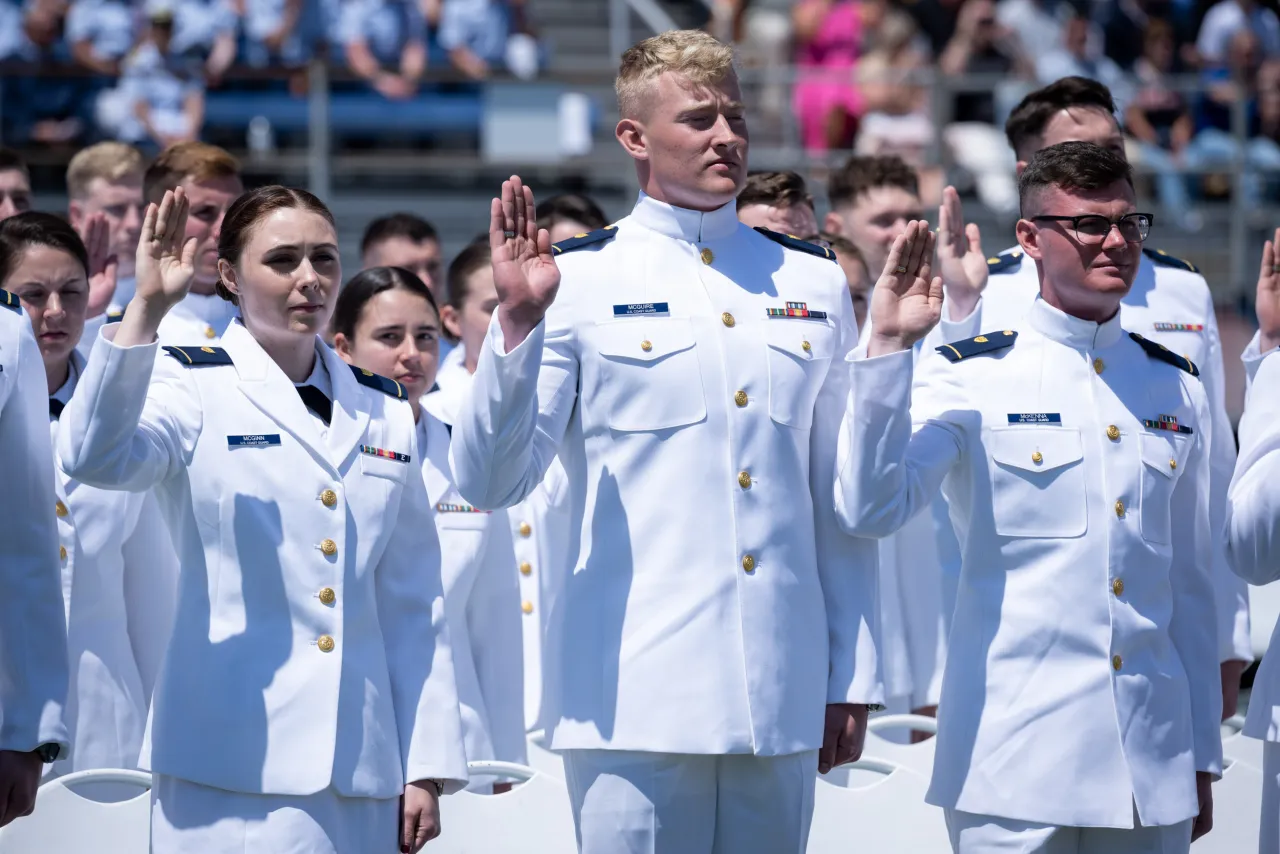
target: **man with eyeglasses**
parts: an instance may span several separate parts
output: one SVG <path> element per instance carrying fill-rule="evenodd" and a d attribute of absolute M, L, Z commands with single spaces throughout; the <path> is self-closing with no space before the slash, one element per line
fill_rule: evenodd
<path fill-rule="evenodd" d="M 1125 328 L 1165 346 L 1196 365 L 1208 396 L 1214 436 L 1223 438 L 1211 446 L 1210 510 L 1212 530 L 1221 531 L 1225 521 L 1226 498 L 1235 463 L 1236 452 L 1231 420 L 1226 411 L 1223 356 L 1210 288 L 1195 266 L 1146 245 L 1133 284 L 1121 305 Z M 1022 317 L 1040 292 L 1036 264 L 1029 261 L 1019 245 L 987 260 L 973 225 L 967 234 L 959 198 L 949 193 L 939 235 L 939 271 L 944 282 L 946 305 L 938 334 L 942 341 L 962 340 L 989 330 L 1003 330 Z M 1006 124 L 1007 139 L 1017 155 L 1019 173 L 1038 150 L 1063 141 L 1088 141 L 1124 156 L 1124 143 L 1110 91 L 1097 81 L 1068 76 L 1028 95 L 1012 112 Z M 1217 645 L 1224 719 L 1236 714 L 1241 674 L 1252 658 L 1247 584 L 1231 572 L 1221 540 L 1214 543 L 1212 558 L 1218 629 Z"/>
<path fill-rule="evenodd" d="M 1067 142 L 1039 151 L 1019 177 L 1018 245 L 1036 267 L 1041 292 L 1024 317 L 1004 328 L 941 346 L 914 368 L 910 349 L 939 321 L 943 283 L 930 275 L 934 236 L 918 221 L 897 241 L 871 299 L 872 334 L 850 357 L 851 392 L 838 452 L 837 513 L 849 534 L 883 538 L 902 526 L 941 489 L 962 542 L 961 572 L 942 692 L 937 753 L 927 802 L 943 807 L 956 854 L 1018 851 L 1024 854 L 1177 854 L 1212 825 L 1211 780 L 1221 773 L 1220 713 L 1208 502 L 1211 420 L 1206 394 L 1189 360 L 1122 326 L 1121 303 L 1137 276 L 1150 217 L 1136 210 L 1130 166 L 1120 155 L 1089 143 Z"/>

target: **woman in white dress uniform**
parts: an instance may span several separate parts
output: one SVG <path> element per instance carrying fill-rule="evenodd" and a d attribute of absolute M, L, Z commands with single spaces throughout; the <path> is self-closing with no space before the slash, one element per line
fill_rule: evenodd
<path fill-rule="evenodd" d="M 54 775 L 95 768 L 136 768 L 152 689 L 171 621 L 178 565 L 155 499 L 150 492 L 120 492 L 93 488 L 55 471 L 54 480 L 62 588 L 67 625 L 70 680 L 65 716 L 72 753 L 51 766 Z M 75 349 L 84 328 L 91 269 L 99 270 L 77 233 L 63 220 L 47 213 L 25 212 L 0 223 L 0 285 L 16 294 L 31 320 L 43 360 L 48 384 L 51 435 L 56 444 L 61 412 L 71 398 L 86 364 Z M 99 245 L 95 258 L 100 262 L 106 241 L 93 239 Z"/>
<path fill-rule="evenodd" d="M 57 451 L 64 472 L 99 487 L 132 490 L 155 488 L 182 562 L 174 626 L 156 687 L 141 764 L 155 773 L 152 810 L 152 852 L 358 854 L 416 851 L 439 832 L 439 793 L 462 786 L 467 778 L 439 570 L 439 549 L 422 480 L 412 466 L 415 436 L 412 414 L 399 383 L 345 365 L 316 335 L 329 321 L 341 276 L 332 215 L 309 193 L 276 186 L 247 192 L 228 209 L 219 240 L 220 292 L 241 309 L 219 346 L 157 347 L 156 330 L 168 310 L 185 296 L 193 274 L 194 241 L 182 242 L 188 205 L 181 188 L 148 209 L 139 248 L 136 292 L 122 319 L 101 332 L 62 424 Z"/>
<path fill-rule="evenodd" d="M 399 267 L 376 267 L 362 271 L 342 288 L 332 322 L 335 349 L 347 363 L 394 379 L 405 387 L 417 425 L 416 455 L 434 512 L 443 558 L 441 572 L 468 760 L 498 760 L 525 763 L 526 754 L 523 710 L 520 595 L 506 511 L 490 513 L 474 509 L 457 493 L 449 467 L 449 427 L 420 408 L 419 400 L 436 379 L 440 314 L 431 292 L 414 273 Z M 473 778 L 469 790 L 487 792 L 495 788 L 489 780 Z M 499 792 L 510 786 L 498 784 Z"/>

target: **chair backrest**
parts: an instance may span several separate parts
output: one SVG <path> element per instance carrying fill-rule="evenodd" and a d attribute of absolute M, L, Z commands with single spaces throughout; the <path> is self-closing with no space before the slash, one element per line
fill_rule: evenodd
<path fill-rule="evenodd" d="M 531 850 L 544 854 L 574 854 L 577 848 L 568 792 L 563 782 L 534 768 L 505 762 L 469 762 L 469 771 L 474 775 L 504 778 L 520 783 L 510 791 L 497 795 L 478 795 L 464 791 L 444 798 L 441 805 L 442 834 L 430 844 L 432 854 L 528 854 Z"/>
<path fill-rule="evenodd" d="M 528 766 L 563 781 L 565 777 L 562 757 L 549 749 L 545 731 L 538 730 L 527 734 L 527 748 Z"/>
<path fill-rule="evenodd" d="M 108 769 L 77 772 L 50 781 L 39 787 L 34 814 L 15 821 L 0 831 L 0 854 L 77 854 L 81 852 L 100 854 L 148 854 L 150 842 L 150 801 L 151 775 L 146 772 Z M 108 786 L 131 797 L 105 802 L 88 798 L 79 792 Z"/>
<path fill-rule="evenodd" d="M 938 721 L 934 718 L 910 714 L 873 716 L 868 722 L 868 730 L 863 752 L 863 756 L 885 759 L 923 775 L 926 779 L 931 776 L 936 748 L 936 737 L 916 744 L 899 743 L 882 737 L 882 733 L 898 730 L 916 730 L 936 734 Z M 836 768 L 827 778 L 839 786 L 844 777 Z"/>
<path fill-rule="evenodd" d="M 815 793 L 815 806 L 807 854 L 846 854 L 851 850 L 902 852 L 946 852 L 950 848 L 942 810 L 923 802 L 928 783 L 922 775 L 893 762 L 877 758 L 864 758 L 849 765 L 850 777 L 860 782 L 856 787 L 832 784 L 819 775 Z"/>
<path fill-rule="evenodd" d="M 1223 777 L 1213 785 L 1213 830 L 1192 845 L 1192 854 L 1237 854 L 1258 850 L 1259 834 L 1261 816 L 1263 775 L 1260 770 L 1245 763 L 1228 758 L 1224 764 Z"/>

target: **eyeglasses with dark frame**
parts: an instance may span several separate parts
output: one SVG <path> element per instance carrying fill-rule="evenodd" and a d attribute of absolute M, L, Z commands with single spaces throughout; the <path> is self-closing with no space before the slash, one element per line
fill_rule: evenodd
<path fill-rule="evenodd" d="M 1135 212 L 1113 219 L 1097 214 L 1073 216 L 1042 215 L 1031 217 L 1031 221 L 1053 221 L 1070 223 L 1072 232 L 1081 244 L 1098 244 L 1104 242 L 1113 228 L 1118 228 L 1121 236 L 1127 243 L 1142 243 L 1147 239 L 1154 218 L 1152 214 Z"/>

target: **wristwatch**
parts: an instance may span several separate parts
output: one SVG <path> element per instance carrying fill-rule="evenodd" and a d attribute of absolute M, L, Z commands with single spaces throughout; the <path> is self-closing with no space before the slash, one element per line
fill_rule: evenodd
<path fill-rule="evenodd" d="M 51 742 L 39 745 L 33 752 L 37 754 L 45 764 L 51 764 L 60 757 L 62 751 L 59 744 Z"/>

